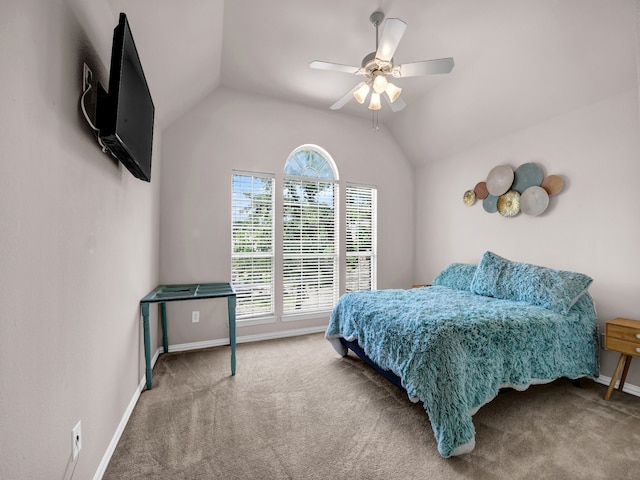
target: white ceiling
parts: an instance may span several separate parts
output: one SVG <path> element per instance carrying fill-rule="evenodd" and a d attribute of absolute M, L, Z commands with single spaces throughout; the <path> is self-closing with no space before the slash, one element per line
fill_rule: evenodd
<path fill-rule="evenodd" d="M 375 29 L 368 19 L 371 13 L 380 9 L 388 17 L 399 17 L 409 25 L 394 58 L 395 64 L 452 56 L 457 64 L 451 74 L 400 79 L 393 82 L 402 87 L 407 109 L 395 114 L 384 107 L 380 117 L 402 145 L 410 135 L 421 136 L 409 126 L 434 122 L 427 114 L 431 104 L 451 113 L 443 116 L 438 137 L 456 134 L 456 128 L 474 129 L 473 121 L 482 129 L 487 114 L 503 115 L 505 124 L 495 128 L 508 128 L 585 104 L 629 88 L 629 78 L 637 78 L 634 0 L 270 0 L 102 0 L 113 16 L 110 23 L 104 20 L 104 8 L 83 5 L 82 0 L 67 0 L 93 21 L 98 51 L 110 50 L 110 36 L 120 11 L 126 12 L 139 50 L 162 128 L 220 86 L 326 109 L 361 80 L 355 75 L 310 69 L 308 63 L 316 59 L 358 66 L 364 56 L 375 49 Z M 371 115 L 366 106 L 351 102 L 337 114 Z M 425 146 L 415 140 L 405 150 L 412 161 L 418 163 Z M 445 147 L 433 151 L 433 155 L 447 154 Z M 518 111 L 504 114 L 516 104 Z"/>

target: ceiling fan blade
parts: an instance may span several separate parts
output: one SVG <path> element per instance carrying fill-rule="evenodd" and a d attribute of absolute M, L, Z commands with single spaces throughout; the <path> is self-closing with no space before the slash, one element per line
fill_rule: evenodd
<path fill-rule="evenodd" d="M 354 98 L 354 92 L 360 87 L 360 83 L 352 89 L 332 105 L 331 105 L 330 109 L 333 110 L 337 110 L 341 108 L 345 105 L 352 99 Z"/>
<path fill-rule="evenodd" d="M 376 58 L 383 61 L 387 62 L 391 61 L 401 39 L 402 38 L 407 27 L 407 24 L 398 18 L 390 18 L 385 21 L 383 30 L 376 53 Z"/>
<path fill-rule="evenodd" d="M 319 61 L 312 61 L 309 65 L 311 68 L 323 70 L 335 71 L 354 74 L 361 70 L 360 67 L 351 66 L 329 62 Z"/>
<path fill-rule="evenodd" d="M 394 102 L 391 102 L 389 98 L 387 93 L 385 92 L 383 96 L 387 102 L 393 112 L 398 112 L 402 110 L 406 107 L 406 103 L 400 95 Z"/>
<path fill-rule="evenodd" d="M 403 64 L 397 67 L 392 73 L 394 77 L 406 77 L 427 75 L 434 74 L 447 74 L 454 68 L 454 59 L 450 57 L 447 58 L 443 58 L 410 63 Z"/>

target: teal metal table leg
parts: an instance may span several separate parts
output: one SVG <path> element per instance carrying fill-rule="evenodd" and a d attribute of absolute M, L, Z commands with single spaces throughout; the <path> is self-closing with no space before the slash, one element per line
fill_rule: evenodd
<path fill-rule="evenodd" d="M 146 379 L 146 386 L 149 391 L 152 387 L 152 373 L 151 362 L 150 343 L 149 320 L 149 303 L 142 303 L 141 308 L 143 319 L 143 329 L 144 343 L 145 355 L 146 369 L 145 373 Z"/>
<path fill-rule="evenodd" d="M 161 317 L 163 333 L 163 341 L 164 353 L 168 353 L 168 343 L 167 322 L 166 309 L 166 305 L 164 302 L 160 304 L 161 310 Z"/>
<path fill-rule="evenodd" d="M 232 376 L 236 374 L 236 297 L 232 295 L 228 297 L 228 307 L 229 327 L 229 331 L 231 351 L 231 372 Z"/>

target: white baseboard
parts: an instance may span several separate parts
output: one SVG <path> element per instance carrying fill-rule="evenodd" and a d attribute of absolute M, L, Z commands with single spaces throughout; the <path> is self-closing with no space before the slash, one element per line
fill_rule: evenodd
<path fill-rule="evenodd" d="M 131 400 L 128 405 L 111 441 L 92 480 L 101 480 L 105 472 L 121 436 L 127 424 L 137 402 L 146 384 L 146 375 L 143 376 L 135 391 Z M 324 332 L 327 326 L 323 327 L 313 327 L 261 334 L 238 336 L 235 343 L 242 343 L 282 338 Z M 173 345 L 169 345 L 169 352 L 175 352 L 228 345 L 230 341 L 226 338 L 216 340 Z M 159 347 L 155 352 L 152 358 L 152 369 L 155 364 L 160 354 L 163 353 L 163 347 Z"/>
<path fill-rule="evenodd" d="M 283 338 L 323 332 L 326 330 L 326 326 L 319 326 L 300 329 L 288 330 L 262 334 L 246 335 L 236 337 L 236 343 L 243 343 Z M 229 338 L 223 338 L 214 340 L 173 345 L 169 345 L 169 353 L 205 348 L 228 345 L 230 342 Z"/>
<path fill-rule="evenodd" d="M 626 382 L 623 388 L 623 392 L 628 393 L 632 395 L 640 397 L 640 387 L 627 383 Z M 611 381 L 611 377 L 601 375 L 595 379 L 596 382 L 605 385 L 609 385 Z M 617 380 L 615 385 L 615 389 L 617 389 L 621 381 Z"/>
<path fill-rule="evenodd" d="M 146 375 L 137 387 L 131 400 L 125 411 L 125 412 L 106 451 L 92 480 L 101 480 L 104 474 L 112 456 L 137 402 L 146 382 Z M 157 359 L 158 355 L 157 353 L 154 357 L 153 364 Z"/>

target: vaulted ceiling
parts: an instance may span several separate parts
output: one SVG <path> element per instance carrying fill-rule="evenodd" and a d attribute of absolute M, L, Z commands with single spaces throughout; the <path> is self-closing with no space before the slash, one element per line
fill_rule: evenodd
<path fill-rule="evenodd" d="M 629 89 L 637 79 L 635 26 L 638 0 L 276 0 L 269 2 L 257 0 L 102 0 L 95 2 L 68 0 L 86 27 L 104 63 L 108 62 L 112 31 L 122 10 L 128 15 L 155 103 L 161 128 L 166 126 L 220 86 L 325 110 L 361 80 L 356 75 L 309 69 L 309 62 L 315 59 L 358 66 L 365 55 L 375 50 L 375 30 L 368 17 L 378 9 L 409 24 L 394 57 L 396 64 L 452 56 L 456 64 L 451 74 L 397 79 L 408 108 L 393 114 L 384 104 L 379 116 L 414 163 L 421 164 L 427 143 L 432 160 L 451 153 L 454 142 L 458 149 L 504 130 L 508 131 Z M 372 115 L 366 106 L 351 102 L 335 115 Z"/>

